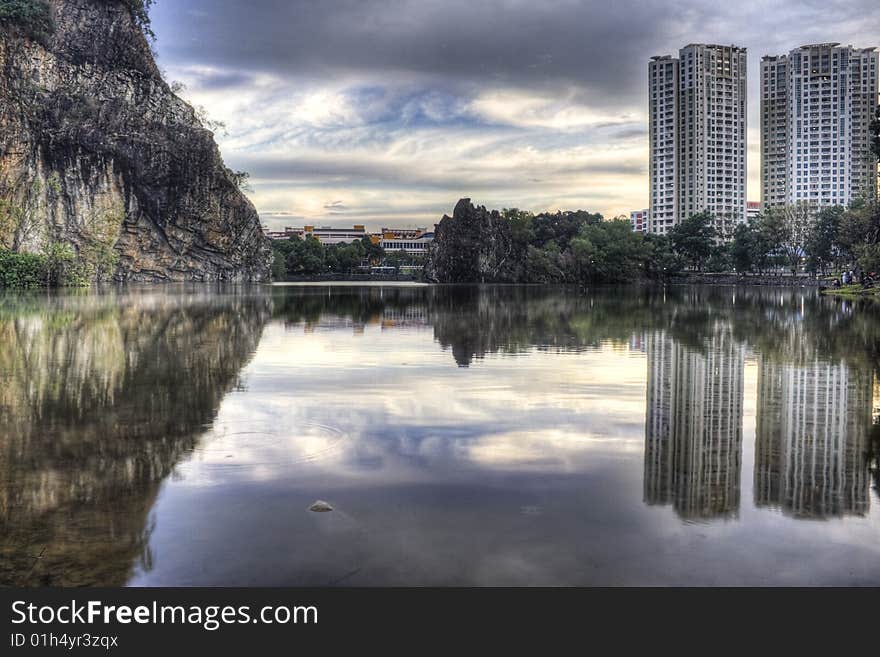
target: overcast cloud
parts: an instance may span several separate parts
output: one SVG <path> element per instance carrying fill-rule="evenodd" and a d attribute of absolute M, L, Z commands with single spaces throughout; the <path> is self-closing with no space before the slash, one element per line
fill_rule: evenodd
<path fill-rule="evenodd" d="M 672 54 L 691 41 L 748 46 L 750 65 L 750 198 L 758 199 L 759 100 L 757 82 L 761 55 L 780 54 L 805 43 L 835 41 L 862 47 L 880 45 L 880 14 L 875 0 L 743 1 L 732 3 L 686 0 L 670 2 L 555 0 L 158 0 L 153 12 L 160 64 L 170 79 L 186 83 L 185 97 L 227 125 L 227 134 L 217 134 L 228 166 L 252 172 L 252 198 L 270 225 L 277 227 L 305 222 L 335 225 L 432 224 L 463 195 L 492 207 L 519 207 L 532 210 L 585 209 L 612 216 L 647 206 L 647 60 L 654 54 Z"/>

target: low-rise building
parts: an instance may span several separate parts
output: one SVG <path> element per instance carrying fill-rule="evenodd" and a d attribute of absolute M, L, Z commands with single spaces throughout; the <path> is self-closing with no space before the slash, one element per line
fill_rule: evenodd
<path fill-rule="evenodd" d="M 382 228 L 380 246 L 387 252 L 403 251 L 415 255 L 426 255 L 430 245 L 434 239 L 434 232 L 428 232 L 426 228 L 404 229 L 400 229 Z"/>

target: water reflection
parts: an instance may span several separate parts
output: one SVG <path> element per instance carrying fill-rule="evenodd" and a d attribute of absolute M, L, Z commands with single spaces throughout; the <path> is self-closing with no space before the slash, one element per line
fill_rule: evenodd
<path fill-rule="evenodd" d="M 870 490 L 877 473 L 878 429 L 874 380 L 880 360 L 880 314 L 873 305 L 858 308 L 802 290 L 701 288 L 570 290 L 514 287 L 304 286 L 292 287 L 144 289 L 110 294 L 0 300 L 0 583 L 29 585 L 454 584 L 880 583 L 880 522 Z M 317 518 L 306 509 L 317 498 L 330 500 L 338 511 Z"/>
<path fill-rule="evenodd" d="M 755 498 L 756 505 L 776 507 L 798 518 L 821 518 L 851 514 L 865 515 L 869 508 L 868 453 L 872 418 L 873 374 L 866 364 L 859 368 L 843 362 L 834 363 L 817 360 L 803 363 L 783 362 L 761 359 L 759 370 L 758 426 L 756 439 Z"/>
<path fill-rule="evenodd" d="M 672 504 L 681 517 L 688 519 L 736 516 L 739 509 L 743 411 L 743 384 L 745 347 L 734 339 L 730 327 L 718 325 L 701 349 L 691 348 L 675 341 L 665 330 L 650 334 L 647 340 L 648 374 L 648 401 L 645 458 L 645 501 L 649 504 Z"/>
<path fill-rule="evenodd" d="M 0 585 L 79 586 L 116 585 L 125 581 L 134 562 L 151 565 L 149 514 L 159 485 L 193 448 L 226 392 L 236 385 L 238 373 L 254 351 L 271 310 L 268 296 L 225 294 L 209 289 L 190 291 L 182 288 L 173 293 L 144 291 L 96 296 L 4 297 L 0 306 Z"/>

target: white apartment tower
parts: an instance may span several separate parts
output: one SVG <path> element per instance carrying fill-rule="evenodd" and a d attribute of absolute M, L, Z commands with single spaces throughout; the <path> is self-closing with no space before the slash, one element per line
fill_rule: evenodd
<path fill-rule="evenodd" d="M 762 59 L 761 99 L 762 203 L 766 207 L 805 202 L 821 205 L 846 205 L 860 196 L 877 194 L 877 164 L 870 148 L 870 125 L 878 103 L 878 53 L 874 48 L 860 49 L 833 43 L 804 45 L 783 56 L 769 56 Z"/>
<path fill-rule="evenodd" d="M 649 117 L 650 122 L 651 232 L 665 234 L 676 224 L 694 214 L 707 210 L 714 216 L 716 229 L 723 235 L 730 235 L 737 224 L 746 221 L 747 137 L 747 49 L 734 46 L 692 44 L 681 49 L 677 59 L 669 56 L 653 57 L 649 65 Z"/>

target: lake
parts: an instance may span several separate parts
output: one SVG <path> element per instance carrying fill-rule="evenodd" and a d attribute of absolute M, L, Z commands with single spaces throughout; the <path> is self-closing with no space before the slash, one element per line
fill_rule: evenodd
<path fill-rule="evenodd" d="M 704 287 L 570 289 L 518 287 L 362 285 L 176 286 L 0 297 L 0 584 L 26 586 L 253 586 L 880 585 L 880 501 L 878 497 L 880 308 L 821 296 L 811 289 Z M 332 513 L 309 511 L 318 499 L 330 503 Z"/>

